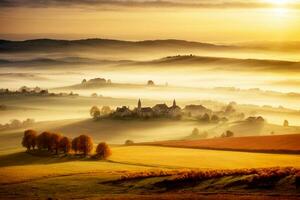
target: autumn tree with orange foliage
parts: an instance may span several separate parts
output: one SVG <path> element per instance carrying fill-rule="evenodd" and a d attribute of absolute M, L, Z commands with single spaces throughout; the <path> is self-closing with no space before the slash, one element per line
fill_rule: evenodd
<path fill-rule="evenodd" d="M 31 148 L 34 149 L 36 145 L 37 132 L 33 130 L 27 130 L 23 132 L 25 133 L 24 134 L 22 142 L 22 146 L 27 148 L 28 152 Z"/>
<path fill-rule="evenodd" d="M 71 149 L 72 143 L 71 139 L 67 137 L 62 137 L 62 139 L 60 141 L 59 147 L 61 151 L 63 151 L 65 153 L 69 153 Z"/>
<path fill-rule="evenodd" d="M 78 137 L 73 139 L 72 144 L 72 148 L 75 152 L 82 152 L 85 156 L 89 154 L 93 149 L 93 141 L 91 137 L 86 135 L 81 135 Z"/>
<path fill-rule="evenodd" d="M 82 135 L 80 136 L 79 137 L 79 151 L 83 152 L 83 153 L 85 156 L 89 154 L 93 149 L 93 141 L 91 137 L 86 135 Z"/>
<path fill-rule="evenodd" d="M 110 147 L 104 142 L 100 143 L 99 143 L 96 149 L 96 156 L 101 159 L 106 159 L 110 156 L 111 156 L 112 153 Z"/>
<path fill-rule="evenodd" d="M 51 151 L 55 150 L 55 154 L 58 154 L 58 152 L 60 145 L 60 141 L 62 138 L 62 136 L 60 134 L 54 133 L 52 135 L 51 133 L 50 143 Z"/>
<path fill-rule="evenodd" d="M 49 132 L 45 132 L 41 133 L 41 134 L 37 136 L 37 145 L 39 150 L 41 150 L 48 149 L 46 150 L 51 151 L 51 135 L 53 135 Z"/>
<path fill-rule="evenodd" d="M 79 138 L 77 137 L 73 139 L 71 143 L 71 147 L 72 149 L 75 153 L 76 154 L 79 150 Z"/>

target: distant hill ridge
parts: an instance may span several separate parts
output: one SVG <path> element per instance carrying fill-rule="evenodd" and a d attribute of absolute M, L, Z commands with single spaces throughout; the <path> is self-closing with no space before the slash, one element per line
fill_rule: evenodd
<path fill-rule="evenodd" d="M 41 39 L 37 39 L 18 41 L 6 40 L 0 39 L 0 52 L 12 52 L 33 51 L 31 52 L 40 51 L 47 52 L 55 50 L 56 51 L 73 51 L 85 49 L 86 50 L 114 50 L 116 51 L 125 48 L 129 50 L 140 50 L 141 48 L 151 50 L 151 49 L 160 50 L 171 50 L 180 50 L 184 49 L 197 50 L 254 50 L 262 51 L 260 50 L 271 51 L 283 51 L 300 52 L 300 41 L 264 42 L 249 42 L 239 43 L 227 45 L 216 44 L 204 42 L 199 42 L 175 39 L 131 41 L 112 39 L 93 38 L 85 39 L 72 40 L 52 39 L 43 38 Z"/>
<path fill-rule="evenodd" d="M 169 39 L 167 40 L 155 40 L 133 41 L 128 41 L 108 39 L 104 39 L 92 38 L 93 39 L 70 40 L 41 39 L 28 40 L 20 41 L 0 40 L 0 52 L 13 51 L 11 52 L 17 51 L 16 52 L 25 50 L 30 51 L 34 51 L 39 50 L 48 51 L 53 50 L 58 48 L 61 50 L 76 50 L 73 48 L 86 48 L 90 49 L 97 48 L 155 48 L 185 48 L 198 49 L 207 48 L 220 49 L 232 48 L 233 46 L 218 45 L 207 43 L 194 42 L 182 40 Z"/>

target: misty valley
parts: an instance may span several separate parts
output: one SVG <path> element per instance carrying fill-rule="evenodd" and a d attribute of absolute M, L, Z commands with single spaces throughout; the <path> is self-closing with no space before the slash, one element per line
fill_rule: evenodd
<path fill-rule="evenodd" d="M 92 39 L 82 40 L 62 40 L 39 39 L 20 41 L 0 40 L 0 199 L 68 199 L 72 197 L 80 199 L 179 199 L 273 199 L 299 199 L 300 163 L 300 108 L 299 103 L 300 95 L 299 85 L 300 81 L 299 42 L 292 48 L 288 42 L 280 48 L 275 44 L 236 44 L 224 45 L 176 40 L 151 40 L 135 42 L 118 40 Z"/>

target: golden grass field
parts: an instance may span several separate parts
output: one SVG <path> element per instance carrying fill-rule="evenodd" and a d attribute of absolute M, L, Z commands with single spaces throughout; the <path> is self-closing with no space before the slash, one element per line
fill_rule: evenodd
<path fill-rule="evenodd" d="M 155 186 L 157 181 L 162 181 L 166 178 L 160 177 L 148 178 L 116 184 L 108 183 L 111 181 L 117 180 L 125 174 L 156 171 L 191 170 L 223 170 L 278 167 L 289 167 L 300 168 L 300 154 L 274 154 L 213 150 L 152 146 L 133 146 L 111 145 L 112 151 L 112 155 L 107 161 L 95 160 L 96 159 L 61 155 L 57 156 L 53 155 L 48 156 L 36 154 L 26 153 L 24 148 L 8 148 L 0 151 L 0 199 L 45 199 L 49 198 L 66 199 L 74 198 L 81 199 L 151 199 L 148 195 L 155 195 L 155 199 L 174 199 L 174 193 L 180 194 L 185 190 L 184 195 L 179 197 L 182 199 L 198 199 L 200 195 L 208 199 L 220 198 L 218 194 L 226 192 L 224 199 L 269 199 L 275 194 L 281 199 L 285 199 L 283 195 L 289 195 L 287 199 L 298 199 L 298 194 L 291 183 L 292 179 L 283 179 L 281 184 L 276 186 L 276 190 L 267 190 L 263 188 L 259 190 L 250 190 L 235 186 L 225 187 L 229 183 L 244 180 L 244 176 L 219 178 L 212 182 L 202 182 L 200 188 L 188 187 L 173 191 L 165 188 L 160 188 Z M 257 193 L 264 192 L 263 198 Z M 205 196 L 208 191 L 212 196 Z M 244 195 L 236 195 L 237 191 Z M 203 188 L 207 187 L 211 185 L 209 190 Z M 157 195 L 162 192 L 164 195 Z"/>
<path fill-rule="evenodd" d="M 159 167 L 176 168 L 182 168 L 223 169 L 246 168 L 272 167 L 277 166 L 283 167 L 286 166 L 300 167 L 300 155 L 275 154 L 255 153 L 225 151 L 209 150 L 191 149 L 177 148 L 161 147 L 149 146 L 131 146 L 129 147 L 115 147 L 113 150 L 113 154 L 110 160 L 117 162 L 141 165 L 147 165 Z"/>
<path fill-rule="evenodd" d="M 10 183 L 19 182 L 46 177 L 80 174 L 91 174 L 99 172 L 111 173 L 115 172 L 130 171 L 153 169 L 165 170 L 178 169 L 231 169 L 246 168 L 277 167 L 293 167 L 300 168 L 300 155 L 272 154 L 223 151 L 175 148 L 147 146 L 132 146 L 128 147 L 122 146 L 117 146 L 112 148 L 113 155 L 106 161 L 98 161 L 87 159 L 83 159 L 77 160 L 64 157 L 43 157 L 35 156 L 22 152 L 18 152 L 0 156 L 0 183 Z"/>

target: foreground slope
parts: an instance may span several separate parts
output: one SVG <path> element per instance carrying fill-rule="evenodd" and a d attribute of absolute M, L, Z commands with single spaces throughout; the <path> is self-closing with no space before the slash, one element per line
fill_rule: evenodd
<path fill-rule="evenodd" d="M 40 155 L 34 155 L 24 152 L 10 153 L 0 156 L 0 199 L 46 199 L 50 198 L 67 199 L 73 198 L 82 199 L 183 199 L 271 199 L 275 197 L 279 199 L 296 199 L 300 196 L 297 188 L 296 173 L 290 175 L 285 173 L 290 170 L 295 171 L 300 167 L 300 157 L 296 155 L 248 153 L 176 148 L 140 146 L 132 146 L 128 147 L 120 146 L 112 148 L 113 156 L 107 161 L 102 161 L 70 156 L 52 156 L 44 157 Z M 275 166 L 285 167 L 290 166 L 296 168 L 270 168 L 283 175 L 270 177 L 258 176 L 254 170 L 243 170 L 247 168 L 273 167 Z M 201 180 L 197 174 L 205 174 L 208 169 L 214 173 L 219 173 L 223 175 Z M 189 182 L 179 180 L 178 178 L 192 178 Z M 181 172 L 193 175 L 191 176 L 178 176 Z M 239 168 L 244 172 L 240 174 L 238 170 L 231 170 Z M 130 177 L 124 179 L 121 177 Z"/>

